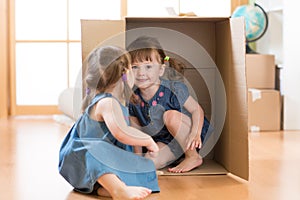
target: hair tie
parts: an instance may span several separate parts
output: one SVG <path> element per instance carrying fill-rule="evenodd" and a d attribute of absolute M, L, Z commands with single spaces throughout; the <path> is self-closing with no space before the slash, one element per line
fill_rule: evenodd
<path fill-rule="evenodd" d="M 127 76 L 125 72 L 123 75 L 122 73 L 122 81 L 125 81 L 123 82 L 127 81 Z"/>
<path fill-rule="evenodd" d="M 169 56 L 165 56 L 164 61 L 167 62 L 169 61 L 170 57 Z"/>
<path fill-rule="evenodd" d="M 91 91 L 90 88 L 86 88 L 86 95 L 89 95 Z"/>

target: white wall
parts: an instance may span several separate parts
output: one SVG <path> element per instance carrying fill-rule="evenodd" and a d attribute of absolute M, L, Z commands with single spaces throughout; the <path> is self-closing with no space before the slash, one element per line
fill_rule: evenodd
<path fill-rule="evenodd" d="M 275 56 L 275 63 L 278 64 L 282 64 L 283 62 L 283 8 L 282 3 L 278 2 L 278 0 L 277 0 L 276 5 L 271 4 L 275 2 L 272 0 L 270 5 L 268 2 L 270 1 L 263 0 L 265 1 L 259 0 L 255 2 L 257 3 L 264 8 L 268 15 L 269 23 L 268 29 L 263 37 L 256 43 L 257 45 L 257 51 L 260 53 L 270 54 L 274 54 Z"/>
<path fill-rule="evenodd" d="M 281 85 L 281 92 L 284 97 L 283 108 L 283 125 L 285 130 L 300 130 L 300 89 L 298 88 L 300 85 L 300 55 L 299 51 L 300 47 L 300 30 L 298 26 L 300 15 L 299 6 L 300 8 L 300 2 L 291 0 L 256 0 L 256 2 L 264 8 L 268 12 L 269 20 L 269 27 L 265 35 L 257 43 L 257 51 L 260 53 L 273 54 L 275 55 L 276 63 L 282 68 Z"/>
<path fill-rule="evenodd" d="M 231 0 L 195 0 L 189 1 L 185 0 L 181 0 L 180 3 L 180 12 L 183 13 L 194 12 L 197 16 L 202 17 L 227 17 L 231 15 Z"/>
<path fill-rule="evenodd" d="M 284 129 L 291 130 L 300 129 L 300 88 L 299 90 L 300 82 L 300 33 L 299 23 L 300 15 L 300 11 L 299 9 L 300 5 L 300 1 L 286 0 L 283 4 L 283 52 L 284 60 L 283 64 L 284 70 L 284 77 L 283 75 L 284 83 Z"/>

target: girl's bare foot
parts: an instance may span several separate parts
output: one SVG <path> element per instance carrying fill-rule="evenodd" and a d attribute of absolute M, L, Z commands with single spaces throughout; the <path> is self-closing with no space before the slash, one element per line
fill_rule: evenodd
<path fill-rule="evenodd" d="M 137 200 L 142 199 L 146 197 L 150 194 L 151 194 L 151 190 L 150 190 L 147 188 L 139 187 L 127 186 L 123 189 L 121 189 L 118 191 L 116 190 L 114 195 L 113 198 L 112 195 L 104 188 L 100 188 L 97 190 L 97 194 L 100 196 L 107 197 L 112 197 L 114 200 Z"/>
<path fill-rule="evenodd" d="M 149 195 L 153 192 L 149 189 L 144 187 L 134 186 L 128 186 L 118 178 L 115 174 L 108 173 L 99 177 L 97 181 L 102 187 L 97 190 L 98 195 L 108 197 L 112 197 L 113 200 L 138 200 L 143 199 Z"/>
<path fill-rule="evenodd" d="M 192 156 L 188 156 L 186 155 L 185 159 L 179 164 L 176 166 L 167 170 L 170 172 L 177 173 L 181 173 L 190 171 L 195 168 L 199 166 L 203 163 L 203 161 L 202 157 L 198 154 Z"/>
<path fill-rule="evenodd" d="M 112 199 L 115 200 L 138 200 L 146 198 L 147 196 L 151 194 L 152 191 L 150 189 L 143 187 L 130 186 L 126 186 L 115 190 L 112 195 Z"/>
<path fill-rule="evenodd" d="M 97 194 L 100 196 L 107 197 L 111 197 L 110 193 L 105 189 L 105 188 L 101 187 L 97 190 Z"/>

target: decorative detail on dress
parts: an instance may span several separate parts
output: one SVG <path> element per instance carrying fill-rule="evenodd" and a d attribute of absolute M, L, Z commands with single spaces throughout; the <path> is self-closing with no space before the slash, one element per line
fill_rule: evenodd
<path fill-rule="evenodd" d="M 152 106 L 156 106 L 157 105 L 157 101 L 155 100 L 153 101 L 152 102 Z"/>

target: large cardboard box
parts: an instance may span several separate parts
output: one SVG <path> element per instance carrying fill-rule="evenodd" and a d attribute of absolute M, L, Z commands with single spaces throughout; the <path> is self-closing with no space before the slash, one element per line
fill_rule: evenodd
<path fill-rule="evenodd" d="M 267 89 L 263 90 L 255 89 L 249 89 L 248 94 L 248 125 L 249 131 L 276 131 L 280 130 L 281 126 L 281 99 L 280 92 L 277 90 Z"/>
<path fill-rule="evenodd" d="M 247 82 L 248 88 L 269 89 L 274 89 L 275 87 L 275 68 L 276 70 L 275 61 L 275 56 L 270 54 L 246 54 L 246 72 Z"/>
<path fill-rule="evenodd" d="M 209 159 L 209 162 L 203 162 L 208 165 L 212 163 L 220 165 L 223 170 L 215 171 L 213 167 L 205 172 L 209 174 L 222 174 L 231 173 L 247 180 L 249 168 L 248 163 L 248 152 L 247 93 L 245 65 L 245 37 L 244 22 L 243 18 L 210 18 L 188 17 L 152 18 L 134 18 L 128 17 L 123 20 L 116 21 L 104 20 L 82 20 L 82 55 L 83 63 L 88 55 L 96 46 L 110 44 L 121 46 L 125 48 L 132 40 L 141 35 L 150 35 L 158 38 L 164 48 L 170 56 L 175 56 L 185 62 L 187 66 L 184 72 L 185 80 L 191 93 L 203 107 L 210 120 L 213 127 L 214 131 L 207 144 L 200 150 L 200 154 L 206 156 L 205 159 Z M 108 37 L 107 31 L 111 34 Z M 83 67 L 83 77 L 85 70 Z"/>

